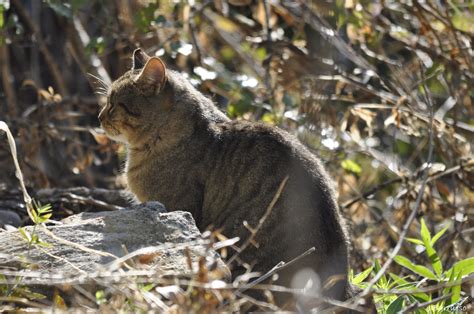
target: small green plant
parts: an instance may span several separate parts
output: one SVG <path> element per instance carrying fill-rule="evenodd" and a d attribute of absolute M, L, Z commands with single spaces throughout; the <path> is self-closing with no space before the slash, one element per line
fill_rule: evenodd
<path fill-rule="evenodd" d="M 17 276 L 15 283 L 6 283 L 11 281 L 11 278 L 9 281 L 4 275 L 0 274 L 0 297 L 9 297 L 26 298 L 30 300 L 39 300 L 44 299 L 47 297 L 40 293 L 32 291 L 28 286 L 21 284 L 21 279 Z"/>
<path fill-rule="evenodd" d="M 104 304 L 108 301 L 107 300 L 104 290 L 97 290 L 95 294 L 96 302 L 99 305 Z"/>
<path fill-rule="evenodd" d="M 34 225 L 33 229 L 31 233 L 24 228 L 19 228 L 19 231 L 23 238 L 28 241 L 29 247 L 30 249 L 33 244 L 40 245 L 44 247 L 50 247 L 50 244 L 41 240 L 36 232 L 36 227 L 40 224 L 46 223 L 52 216 L 52 210 L 50 204 L 42 205 L 38 202 L 33 201 L 33 207 L 31 211 L 31 214 Z"/>
<path fill-rule="evenodd" d="M 452 309 L 460 306 L 467 300 L 461 296 L 461 282 L 462 278 L 474 273 L 474 257 L 464 259 L 457 262 L 449 268 L 444 267 L 434 246 L 446 231 L 448 227 L 441 230 L 436 235 L 432 236 L 423 219 L 421 221 L 420 238 L 407 238 L 409 242 L 422 247 L 428 259 L 428 266 L 416 264 L 406 257 L 398 254 L 393 260 L 398 264 L 416 275 L 416 280 L 412 280 L 412 276 L 401 277 L 389 272 L 388 276 L 384 275 L 377 281 L 374 287 L 377 291 L 374 295 L 374 300 L 378 313 L 396 313 L 410 307 L 413 313 L 451 313 Z M 350 280 L 353 284 L 363 289 L 368 288 L 370 275 L 376 276 L 381 267 L 379 261 L 375 260 L 374 265 L 356 275 L 351 271 Z M 421 292 L 419 287 L 427 284 L 441 287 L 430 292 Z"/>

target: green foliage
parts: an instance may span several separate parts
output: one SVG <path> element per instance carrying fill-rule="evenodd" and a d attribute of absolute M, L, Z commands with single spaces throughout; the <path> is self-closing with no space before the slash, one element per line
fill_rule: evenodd
<path fill-rule="evenodd" d="M 47 297 L 40 293 L 31 291 L 31 290 L 28 286 L 22 285 L 20 280 L 21 279 L 17 278 L 15 283 L 9 284 L 4 284 L 1 282 L 7 282 L 7 278 L 4 275 L 0 274 L 0 296 L 5 297 L 9 297 L 26 298 L 30 300 L 39 300 L 44 299 Z"/>
<path fill-rule="evenodd" d="M 98 305 L 103 304 L 107 302 L 107 300 L 105 296 L 105 292 L 103 290 L 99 290 L 95 293 L 96 302 Z"/>
<path fill-rule="evenodd" d="M 34 209 L 32 210 L 33 220 L 33 221 L 35 225 L 47 222 L 51 217 L 52 215 L 52 209 L 51 204 L 42 205 L 39 203 L 34 202 Z"/>
<path fill-rule="evenodd" d="M 2 30 L 4 26 L 5 22 L 4 17 L 5 8 L 3 4 L 0 4 L 0 30 Z"/>
<path fill-rule="evenodd" d="M 50 247 L 50 244 L 41 240 L 36 232 L 37 225 L 45 223 L 51 218 L 52 212 L 51 205 L 49 204 L 43 206 L 39 203 L 33 201 L 33 207 L 31 211 L 32 218 L 34 225 L 33 229 L 31 233 L 25 228 L 19 228 L 19 232 L 22 237 L 27 241 L 30 247 L 33 245 L 39 245 L 45 247 Z"/>
<path fill-rule="evenodd" d="M 93 52 L 97 52 L 99 55 L 103 53 L 105 49 L 106 45 L 106 43 L 103 37 L 101 36 L 95 38 L 94 39 L 93 37 L 87 46 L 86 47 L 86 53 L 90 54 Z"/>
<path fill-rule="evenodd" d="M 139 30 L 143 32 L 147 32 L 153 24 L 158 23 L 163 24 L 166 20 L 164 16 L 160 15 L 155 18 L 155 13 L 158 10 L 159 6 L 157 2 L 151 2 L 146 6 L 142 7 L 135 15 L 135 23 Z"/>
<path fill-rule="evenodd" d="M 442 236 L 449 227 L 444 228 L 435 235 L 432 236 L 424 220 L 421 218 L 420 237 L 406 239 L 410 242 L 423 247 L 427 258 L 427 265 L 420 265 L 415 263 L 406 257 L 399 255 L 394 258 L 395 262 L 407 270 L 417 275 L 413 281 L 413 276 L 401 277 L 393 273 L 388 273 L 389 279 L 384 275 L 375 283 L 374 288 L 378 290 L 374 297 L 378 313 L 396 313 L 405 308 L 416 303 L 416 309 L 413 313 L 430 313 L 449 312 L 445 310 L 451 306 L 458 305 L 463 302 L 461 298 L 461 279 L 466 276 L 474 273 L 474 257 L 464 259 L 456 263 L 446 271 L 434 245 Z M 380 265 L 378 260 L 374 260 L 374 265 L 354 276 L 351 272 L 350 277 L 351 283 L 362 288 L 367 288 L 371 277 L 375 276 L 380 269 Z M 426 293 L 418 291 L 422 283 L 427 283 L 435 285 L 442 285 L 442 287 Z M 421 303 L 427 303 L 441 296 L 450 296 L 449 298 L 441 300 L 433 304 L 418 308 Z M 400 291 L 412 293 L 397 294 Z"/>
<path fill-rule="evenodd" d="M 454 13 L 451 19 L 452 22 L 454 27 L 459 30 L 470 33 L 470 34 L 474 34 L 474 14 L 473 7 L 471 4 L 470 10 L 462 11 L 452 2 L 454 1 L 448 1 L 449 4 L 454 11 Z"/>
<path fill-rule="evenodd" d="M 362 170 L 361 166 L 353 160 L 349 159 L 346 159 L 341 162 L 341 165 L 346 171 L 351 172 L 358 175 L 361 174 Z"/>

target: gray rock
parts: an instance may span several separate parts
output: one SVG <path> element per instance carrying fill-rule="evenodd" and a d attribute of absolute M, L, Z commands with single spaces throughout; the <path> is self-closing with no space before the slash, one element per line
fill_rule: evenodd
<path fill-rule="evenodd" d="M 22 226 L 21 225 L 21 220 L 20 216 L 16 213 L 8 210 L 4 210 L 0 209 L 0 227 L 4 227 L 6 225 L 10 225 L 16 227 Z"/>
<path fill-rule="evenodd" d="M 191 272 L 187 263 L 185 248 L 189 248 L 193 262 L 197 261 L 197 256 L 205 256 L 208 263 L 217 263 L 217 267 L 221 267 L 224 273 L 229 276 L 228 270 L 215 252 L 206 248 L 205 244 L 190 213 L 178 211 L 168 213 L 162 204 L 154 202 L 132 206 L 131 208 L 115 211 L 77 214 L 62 220 L 63 224 L 47 227 L 56 237 L 82 246 L 92 250 L 85 250 L 72 244 L 52 237 L 40 227 L 35 228 L 41 241 L 48 243 L 48 247 L 33 246 L 28 251 L 28 244 L 18 231 L 10 231 L 0 232 L 0 265 L 8 260 L 4 257 L 21 257 L 37 265 L 42 272 L 48 273 L 78 273 L 78 269 L 89 273 L 94 271 L 113 270 L 122 266 L 122 259 L 116 259 L 130 253 L 127 257 L 134 257 L 146 254 L 153 257 L 151 263 L 147 257 L 147 262 L 142 265 L 138 265 L 139 259 L 132 259 L 134 267 L 150 269 L 156 269 L 170 275 L 176 274 L 183 275 Z M 29 233 L 33 233 L 33 226 L 25 228 Z M 98 253 L 93 250 L 104 252 L 108 255 Z"/>

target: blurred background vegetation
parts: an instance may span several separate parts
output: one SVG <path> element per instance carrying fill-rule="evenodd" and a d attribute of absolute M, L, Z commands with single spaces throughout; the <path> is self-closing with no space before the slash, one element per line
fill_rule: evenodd
<path fill-rule="evenodd" d="M 350 0 L 302 1 L 270 0 L 156 1 L 122 0 L 109 1 L 1 0 L 0 5 L 0 116 L 15 133 L 22 167 L 30 190 L 79 186 L 115 189 L 125 187 L 120 171 L 125 148 L 110 141 L 97 130 L 99 105 L 105 100 L 96 92 L 100 85 L 96 77 L 108 84 L 130 68 L 132 51 L 138 47 L 163 59 L 168 66 L 187 74 L 194 86 L 213 99 L 218 106 L 232 118 L 259 121 L 279 126 L 295 134 L 322 159 L 337 184 L 341 209 L 350 222 L 352 246 L 352 266 L 356 273 L 371 266 L 376 258 L 383 263 L 399 239 L 405 225 L 409 236 L 416 237 L 421 227 L 421 216 L 433 234 L 448 227 L 435 247 L 444 266 L 474 255 L 474 166 L 472 147 L 474 136 L 474 52 L 474 4 L 468 0 L 430 1 Z M 18 186 L 6 140 L 0 143 L 0 194 L 5 200 Z M 425 264 L 429 262 L 422 247 L 406 244 L 399 251 L 414 263 Z M 414 274 L 393 264 L 390 269 L 401 276 Z M 465 284 L 463 294 L 472 295 L 472 286 Z M 56 212 L 67 210 L 59 204 Z M 415 220 L 405 224 L 411 214 Z"/>

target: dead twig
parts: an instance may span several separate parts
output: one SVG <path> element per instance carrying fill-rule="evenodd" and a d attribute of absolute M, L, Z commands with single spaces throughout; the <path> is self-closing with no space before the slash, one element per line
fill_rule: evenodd
<path fill-rule="evenodd" d="M 342 204 L 341 208 L 347 208 L 358 202 L 363 199 L 365 199 L 370 196 L 374 194 L 378 191 L 392 184 L 403 182 L 405 180 L 406 182 L 415 179 L 419 174 L 418 170 L 410 177 L 404 178 L 400 177 L 388 180 L 365 192 L 360 195 L 349 200 Z M 452 167 L 440 172 L 430 174 L 427 181 L 428 183 L 450 174 L 455 173 L 466 167 L 474 166 L 474 159 L 471 159 L 465 162 L 462 162 L 458 165 Z"/>
<path fill-rule="evenodd" d="M 288 262 L 281 261 L 281 262 L 276 265 L 269 271 L 265 274 L 254 281 L 247 284 L 240 288 L 237 292 L 243 292 L 253 287 L 269 278 L 274 274 L 283 269 L 286 268 L 295 263 L 306 256 L 315 252 L 315 247 L 312 247 L 300 255 L 293 259 Z"/>
<path fill-rule="evenodd" d="M 451 287 L 456 286 L 473 281 L 474 281 L 474 273 L 459 280 L 452 282 L 446 282 L 422 288 L 419 288 L 411 290 L 387 290 L 373 289 L 372 292 L 378 294 L 382 294 L 405 295 L 411 295 L 419 293 L 428 293 Z"/>
<path fill-rule="evenodd" d="M 432 304 L 435 304 L 441 301 L 451 298 L 452 294 L 453 293 L 448 293 L 450 294 L 443 295 L 439 297 L 435 298 L 430 301 L 425 302 L 421 303 L 417 302 L 413 303 L 401 311 L 400 313 L 412 313 L 417 309 L 424 308 Z"/>
<path fill-rule="evenodd" d="M 0 296 L 0 302 L 13 303 L 18 303 L 23 304 L 28 306 L 33 307 L 37 309 L 40 308 L 45 308 L 49 306 L 40 303 L 31 301 L 25 298 L 10 296 L 6 297 Z"/>
<path fill-rule="evenodd" d="M 27 212 L 30 219 L 34 222 L 34 217 L 32 213 L 33 208 L 33 204 L 32 199 L 29 194 L 26 188 L 24 181 L 22 172 L 20 168 L 18 160 L 16 147 L 15 140 L 8 126 L 4 121 L 0 121 L 0 130 L 4 131 L 7 135 L 8 143 L 10 147 L 11 155 L 12 156 L 16 171 L 16 175 L 19 181 L 21 190 L 23 194 L 23 198 L 26 205 Z"/>
<path fill-rule="evenodd" d="M 282 192 L 290 176 L 286 176 L 282 181 L 279 186 L 279 187 L 272 200 L 268 206 L 264 214 L 260 219 L 256 227 L 248 228 L 251 234 L 239 249 L 226 263 L 227 265 L 231 265 L 234 260 L 252 243 L 256 235 L 272 211 Z"/>

